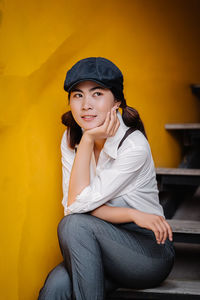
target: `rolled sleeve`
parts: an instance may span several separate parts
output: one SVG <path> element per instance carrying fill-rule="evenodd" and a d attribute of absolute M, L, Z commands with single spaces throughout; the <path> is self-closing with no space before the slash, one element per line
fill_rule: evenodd
<path fill-rule="evenodd" d="M 117 196 L 122 195 L 126 186 L 130 184 L 135 185 L 137 177 L 146 161 L 148 154 L 145 149 L 141 147 L 138 147 L 134 149 L 127 149 L 120 154 L 113 162 L 111 167 L 106 168 L 106 166 L 100 171 L 96 175 L 93 180 L 91 184 L 84 188 L 80 194 L 76 198 L 75 202 L 70 205 L 67 210 L 68 214 L 75 213 L 83 213 L 91 211 Z"/>

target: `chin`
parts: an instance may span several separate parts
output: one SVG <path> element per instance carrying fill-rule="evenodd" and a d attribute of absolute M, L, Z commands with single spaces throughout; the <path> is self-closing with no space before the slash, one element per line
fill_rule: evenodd
<path fill-rule="evenodd" d="M 85 121 L 83 125 L 83 122 L 80 126 L 83 128 L 81 129 L 88 130 L 93 129 L 102 125 L 103 125 L 104 122 L 97 122 L 91 123 L 93 122 L 86 124 L 85 125 Z"/>
<path fill-rule="evenodd" d="M 87 126 L 82 126 L 82 127 L 85 131 L 88 130 L 93 129 L 99 126 L 99 125 L 94 126 L 96 125 L 91 126 L 93 125 L 89 125 Z"/>

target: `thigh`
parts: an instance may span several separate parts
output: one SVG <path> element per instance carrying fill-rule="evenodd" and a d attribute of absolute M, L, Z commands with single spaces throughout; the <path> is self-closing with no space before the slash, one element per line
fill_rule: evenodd
<path fill-rule="evenodd" d="M 162 282 L 169 274 L 172 268 L 174 260 L 174 252 L 172 243 L 168 240 L 164 244 L 157 244 L 154 234 L 152 231 L 142 228 L 133 223 L 119 224 L 113 224 L 89 215 L 82 215 L 83 219 L 82 225 L 87 226 L 88 230 L 92 230 L 99 244 L 101 251 L 104 268 L 105 271 L 111 279 L 119 285 L 134 288 L 146 288 L 155 286 Z"/>
<path fill-rule="evenodd" d="M 174 260 L 174 252 L 172 244 L 168 239 L 164 245 L 157 243 L 153 232 L 139 227 L 133 223 L 128 224 L 114 225 L 114 230 L 111 230 L 116 234 L 106 234 L 102 235 L 97 232 L 97 237 L 101 247 L 104 267 L 112 279 L 119 283 L 121 286 L 133 288 L 146 288 L 155 286 L 161 283 L 169 274 L 172 268 Z"/>
<path fill-rule="evenodd" d="M 115 282 L 119 285 L 134 288 L 145 288 L 157 285 L 166 278 L 172 268 L 174 253 L 170 242 L 168 241 L 163 245 L 158 245 L 152 231 L 141 228 L 134 223 L 118 224 L 113 224 L 87 214 L 73 214 L 63 218 L 59 225 L 59 231 L 62 232 L 62 236 L 68 236 L 68 243 L 72 239 L 84 239 L 83 242 L 86 243 L 85 236 L 87 232 L 87 250 L 93 253 L 94 249 L 89 249 L 90 240 L 96 239 L 100 249 L 105 272 Z M 63 230 L 64 226 L 68 230 Z"/>

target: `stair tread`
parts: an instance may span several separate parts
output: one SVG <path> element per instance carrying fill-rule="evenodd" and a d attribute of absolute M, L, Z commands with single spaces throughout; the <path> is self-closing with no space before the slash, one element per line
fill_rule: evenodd
<path fill-rule="evenodd" d="M 180 168 L 156 168 L 156 174 L 161 175 L 179 175 L 196 176 L 200 176 L 200 169 L 196 169 Z"/>
<path fill-rule="evenodd" d="M 187 130 L 200 129 L 200 123 L 172 123 L 170 124 L 165 124 L 165 129 L 170 130 Z"/>
<path fill-rule="evenodd" d="M 183 220 L 171 219 L 166 221 L 170 224 L 171 228 L 172 226 L 172 231 L 175 233 L 179 233 L 196 234 L 200 234 L 200 221 Z"/>
<path fill-rule="evenodd" d="M 185 295 L 200 295 L 200 282 L 197 280 L 193 281 L 169 280 L 165 280 L 160 286 L 153 288 L 140 290 L 130 289 L 121 289 L 121 288 L 116 291 L 116 295 L 121 294 L 129 294 L 140 293 L 144 293 L 149 294 L 147 293 L 160 294 L 166 294 Z"/>

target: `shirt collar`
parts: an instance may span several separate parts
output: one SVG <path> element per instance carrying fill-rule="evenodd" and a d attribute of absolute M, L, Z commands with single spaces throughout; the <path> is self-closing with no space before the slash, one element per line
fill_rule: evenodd
<path fill-rule="evenodd" d="M 106 154 L 115 159 L 116 159 L 117 155 L 118 146 L 125 133 L 129 127 L 127 127 L 124 123 L 120 112 L 118 110 L 117 115 L 120 122 L 120 125 L 115 135 L 111 137 L 108 137 L 104 145 L 103 150 Z"/>

